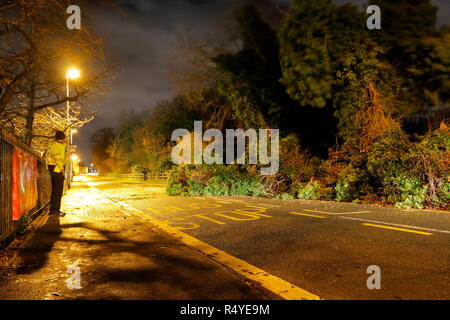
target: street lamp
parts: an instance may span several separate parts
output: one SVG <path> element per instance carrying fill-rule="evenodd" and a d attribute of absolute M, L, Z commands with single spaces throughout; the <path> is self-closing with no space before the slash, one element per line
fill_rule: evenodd
<path fill-rule="evenodd" d="M 74 79 L 78 78 L 80 74 L 79 70 L 73 68 L 69 70 L 68 71 L 66 75 L 66 90 L 67 98 L 69 98 L 70 93 L 69 82 L 70 79 Z M 66 109 L 67 115 L 67 125 L 69 129 L 70 127 L 70 118 L 69 120 L 70 112 L 70 105 L 69 100 L 67 100 L 67 111 Z"/>
<path fill-rule="evenodd" d="M 70 104 L 69 99 L 70 93 L 69 80 L 78 78 L 80 74 L 79 70 L 74 68 L 70 68 L 72 69 L 69 69 L 66 75 L 66 97 L 67 95 L 66 110 L 67 130 L 69 130 L 70 137 L 67 142 L 68 150 L 67 158 L 66 163 L 68 164 L 69 170 L 67 182 L 68 187 L 70 187 L 70 184 L 72 176 L 72 164 L 70 160 L 69 162 L 70 145 L 72 144 L 72 130 L 70 127 Z"/>
<path fill-rule="evenodd" d="M 73 134 L 76 134 L 77 133 L 77 129 L 71 129 L 70 132 L 70 144 L 73 144 Z"/>

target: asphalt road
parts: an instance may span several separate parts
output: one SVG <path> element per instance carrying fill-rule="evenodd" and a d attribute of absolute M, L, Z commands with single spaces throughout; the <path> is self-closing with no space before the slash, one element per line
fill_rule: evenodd
<path fill-rule="evenodd" d="M 113 181 L 92 177 L 91 185 L 102 191 L 112 199 L 123 202 L 161 221 L 211 245 L 227 253 L 316 295 L 323 299 L 450 299 L 450 212 L 400 209 L 319 201 L 283 200 L 243 197 L 166 197 L 163 186 L 140 183 Z M 368 289 L 366 280 L 373 274 L 368 272 L 368 266 L 379 266 L 381 274 L 381 289 Z"/>

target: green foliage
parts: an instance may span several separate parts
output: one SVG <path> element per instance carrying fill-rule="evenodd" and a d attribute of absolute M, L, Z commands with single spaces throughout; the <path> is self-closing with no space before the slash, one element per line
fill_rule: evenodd
<path fill-rule="evenodd" d="M 204 187 L 203 194 L 201 195 L 210 196 L 228 196 L 229 194 L 229 185 L 225 184 L 226 183 L 222 183 L 215 181 L 213 182 L 208 184 Z"/>
<path fill-rule="evenodd" d="M 177 196 L 182 194 L 184 190 L 182 183 L 178 183 L 174 184 L 173 183 L 169 183 L 166 188 L 166 191 L 168 195 L 173 196 Z"/>
<path fill-rule="evenodd" d="M 277 195 L 276 194 L 275 199 L 284 200 L 293 200 L 294 198 L 291 194 L 285 193 L 281 194 Z"/>
<path fill-rule="evenodd" d="M 258 181 L 258 177 L 245 171 L 240 171 L 231 166 L 216 165 L 218 166 L 199 165 L 197 166 L 187 166 L 174 169 L 171 173 L 166 190 L 169 195 L 206 196 L 261 196 L 266 195 L 264 186 Z"/>
<path fill-rule="evenodd" d="M 212 59 L 218 71 L 225 80 L 217 84 L 219 91 L 231 104 L 234 118 L 242 123 L 244 127 L 260 127 L 268 124 L 275 125 L 279 123 L 282 108 L 286 103 L 288 96 L 278 80 L 281 76 L 281 72 L 278 59 L 278 43 L 275 31 L 263 20 L 252 6 L 244 6 L 237 14 L 238 31 L 242 44 L 241 48 L 236 52 L 219 54 Z"/>
<path fill-rule="evenodd" d="M 384 56 L 384 48 L 369 36 L 365 23 L 366 17 L 355 5 L 347 4 L 338 6 L 327 0 L 315 1 L 308 1 L 294 0 L 291 4 L 291 13 L 279 32 L 280 50 L 280 58 L 283 75 L 281 80 L 293 100 L 298 101 L 301 106 L 321 107 L 332 106 L 335 110 L 335 117 L 338 121 L 339 136 L 343 139 L 344 143 L 356 148 L 360 148 L 360 139 L 362 128 L 360 121 L 355 121 L 358 114 L 366 111 L 374 102 L 373 94 L 367 92 L 369 87 L 380 95 L 389 113 L 394 107 L 396 112 L 405 105 L 393 99 L 394 95 L 404 95 L 402 82 L 398 77 L 395 69 L 386 60 Z"/>
<path fill-rule="evenodd" d="M 180 167 L 182 166 L 178 167 L 175 167 L 175 168 L 171 170 L 166 188 L 166 191 L 168 195 L 173 196 L 181 195 L 188 191 L 188 169 L 185 167 Z"/>
<path fill-rule="evenodd" d="M 360 180 L 363 173 L 357 168 L 351 165 L 349 165 L 339 174 L 339 178 L 335 188 L 336 192 L 336 201 L 350 201 L 358 199 L 359 195 L 358 187 L 358 183 Z"/>
<path fill-rule="evenodd" d="M 291 13 L 279 32 L 280 50 L 280 61 L 283 76 L 281 80 L 286 87 L 288 93 L 293 100 L 297 101 L 303 106 L 324 107 L 332 96 L 332 85 L 331 87 L 332 73 L 331 64 L 328 52 L 328 45 L 327 40 L 334 7 L 331 0 L 323 0 L 311 1 L 293 0 L 291 3 Z"/>
<path fill-rule="evenodd" d="M 203 113 L 199 110 L 191 110 L 191 106 L 188 100 L 181 96 L 176 96 L 170 100 L 159 102 L 151 112 L 144 112 L 138 113 L 132 112 L 122 115 L 116 129 L 106 128 L 97 131 L 91 138 L 94 165 L 100 169 L 101 173 L 128 173 L 132 172 L 147 173 L 151 172 L 155 173 L 164 172 L 171 169 L 172 165 L 170 160 L 171 138 L 172 131 L 181 127 L 192 131 L 194 121 L 203 118 Z"/>
<path fill-rule="evenodd" d="M 439 182 L 436 194 L 435 195 L 431 200 L 431 204 L 434 206 L 441 207 L 446 209 L 450 209 L 450 182 L 449 180 L 445 180 Z"/>
<path fill-rule="evenodd" d="M 439 32 L 436 28 L 436 17 L 437 7 L 432 4 L 430 0 L 418 0 L 414 1 L 406 0 L 393 1 L 389 0 L 372 0 L 371 3 L 377 4 L 382 8 L 383 22 L 383 32 L 372 33 L 371 35 L 379 44 L 385 48 L 387 60 L 396 68 L 403 78 L 408 80 L 412 89 L 412 95 L 409 100 L 416 110 L 423 106 L 435 106 L 449 101 L 450 57 L 450 34 L 447 28 L 442 28 Z"/>
<path fill-rule="evenodd" d="M 432 151 L 438 151 L 449 152 L 450 150 L 450 130 L 448 129 L 439 129 L 434 131 L 431 134 L 425 138 L 422 143 L 425 148 L 426 149 Z"/>
<path fill-rule="evenodd" d="M 413 146 L 404 157 L 405 167 L 407 170 L 407 176 L 411 177 L 415 177 L 421 180 L 427 187 L 427 191 L 425 197 L 425 203 L 433 205 L 440 202 L 439 200 L 443 187 L 450 178 L 450 130 L 444 126 L 437 130 L 426 136 L 423 140 L 416 143 Z"/>
<path fill-rule="evenodd" d="M 427 186 L 422 184 L 423 182 L 416 178 L 412 178 L 401 176 L 397 178 L 390 179 L 389 187 L 385 189 L 388 197 L 388 201 L 395 204 L 396 207 L 409 209 L 412 208 L 423 208 L 423 203 L 425 199 L 425 195 L 427 190 Z"/>
<path fill-rule="evenodd" d="M 204 191 L 204 186 L 203 186 L 199 183 L 193 180 L 190 180 L 188 181 L 189 187 L 188 195 L 192 197 L 195 196 L 199 196 L 203 195 Z M 167 193 L 170 195 L 172 194 Z"/>
<path fill-rule="evenodd" d="M 450 138 L 449 131 L 444 128 L 435 131 L 413 143 L 409 141 L 407 136 L 402 131 L 392 132 L 381 137 L 374 143 L 367 156 L 367 163 L 368 173 L 373 177 L 376 184 L 381 186 L 380 191 L 386 202 L 395 204 L 399 207 L 410 208 L 421 208 L 426 204 L 443 206 L 445 202 L 446 180 L 450 171 Z"/>
<path fill-rule="evenodd" d="M 317 180 L 313 182 L 305 185 L 301 185 L 298 191 L 298 197 L 299 199 L 308 200 L 316 200 L 320 198 L 320 184 Z"/>
<path fill-rule="evenodd" d="M 230 196 L 249 196 L 247 195 L 256 196 L 261 196 L 266 195 L 266 193 L 263 186 L 257 181 L 257 176 L 243 177 L 237 179 L 232 183 L 230 191 Z"/>
<path fill-rule="evenodd" d="M 157 103 L 152 112 L 145 120 L 144 127 L 148 129 L 147 135 L 150 134 L 164 143 L 170 142 L 172 133 L 175 129 L 184 128 L 190 131 L 193 130 L 194 121 L 207 117 L 209 115 L 203 113 L 202 111 L 193 107 L 186 97 L 177 95 L 171 99 L 165 101 L 161 101 Z"/>
<path fill-rule="evenodd" d="M 405 134 L 400 131 L 387 134 L 381 137 L 375 142 L 373 144 L 367 156 L 367 165 L 368 173 L 375 177 L 380 181 L 383 181 L 384 177 L 393 177 L 405 172 L 404 157 L 407 152 L 411 148 L 411 144 Z"/>

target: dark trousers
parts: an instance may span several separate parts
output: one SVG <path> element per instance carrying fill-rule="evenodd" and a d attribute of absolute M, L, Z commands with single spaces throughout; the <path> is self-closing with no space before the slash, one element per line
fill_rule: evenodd
<path fill-rule="evenodd" d="M 51 172 L 51 178 L 52 190 L 50 202 L 50 213 L 54 213 L 56 214 L 60 212 L 61 203 L 61 199 L 63 194 L 64 182 L 64 175 L 63 173 L 59 173 Z"/>

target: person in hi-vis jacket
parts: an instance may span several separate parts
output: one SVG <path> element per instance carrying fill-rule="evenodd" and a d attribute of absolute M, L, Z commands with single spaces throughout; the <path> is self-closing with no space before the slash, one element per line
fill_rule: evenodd
<path fill-rule="evenodd" d="M 46 156 L 47 166 L 51 176 L 52 191 L 51 195 L 50 206 L 50 215 L 58 215 L 65 216 L 60 210 L 61 204 L 61 199 L 63 194 L 64 182 L 64 178 L 66 155 L 66 146 L 65 141 L 66 137 L 63 131 L 57 131 L 55 135 L 55 141 L 52 142 L 46 152 Z"/>

